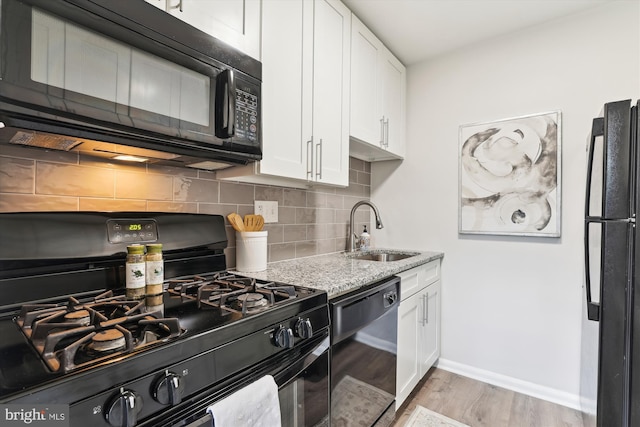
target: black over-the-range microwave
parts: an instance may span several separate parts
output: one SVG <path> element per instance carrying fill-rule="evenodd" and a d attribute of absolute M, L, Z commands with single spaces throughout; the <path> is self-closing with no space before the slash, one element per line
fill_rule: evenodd
<path fill-rule="evenodd" d="M 104 157 L 127 155 L 147 161 L 214 169 L 261 159 L 261 63 L 220 41 L 141 0 L 0 0 L 0 143 L 72 151 Z"/>

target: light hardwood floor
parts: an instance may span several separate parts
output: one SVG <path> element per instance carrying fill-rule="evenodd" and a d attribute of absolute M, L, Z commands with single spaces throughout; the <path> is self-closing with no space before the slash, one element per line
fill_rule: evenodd
<path fill-rule="evenodd" d="M 431 370 L 408 398 L 396 414 L 396 420 L 392 427 L 403 427 L 417 404 L 473 427 L 596 427 L 593 417 L 584 416 L 579 411 L 528 396 L 435 368 Z"/>

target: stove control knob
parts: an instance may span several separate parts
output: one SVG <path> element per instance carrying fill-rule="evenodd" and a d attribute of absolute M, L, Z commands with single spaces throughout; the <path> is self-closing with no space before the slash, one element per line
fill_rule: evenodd
<path fill-rule="evenodd" d="M 153 390 L 153 395 L 155 400 L 164 405 L 175 405 L 181 403 L 184 389 L 184 383 L 182 377 L 172 372 L 166 371 L 163 376 L 158 379 Z"/>
<path fill-rule="evenodd" d="M 116 427 L 132 427 L 136 425 L 137 421 L 137 416 L 142 408 L 142 398 L 134 393 L 133 391 L 121 388 L 114 398 L 106 405 L 105 418 L 109 425 Z"/>
<path fill-rule="evenodd" d="M 286 348 L 293 348 L 294 342 L 293 332 L 290 328 L 286 328 L 283 326 L 279 326 L 276 330 L 274 334 L 275 343 L 277 347 Z"/>
<path fill-rule="evenodd" d="M 312 325 L 309 319 L 305 319 L 299 318 L 296 323 L 295 330 L 296 328 L 296 334 L 301 338 L 306 339 L 311 338 L 313 334 L 313 330 Z"/>

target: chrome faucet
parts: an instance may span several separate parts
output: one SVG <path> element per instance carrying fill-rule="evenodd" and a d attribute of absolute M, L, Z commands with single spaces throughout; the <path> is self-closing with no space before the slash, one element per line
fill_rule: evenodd
<path fill-rule="evenodd" d="M 353 207 L 351 211 L 350 218 L 349 230 L 348 251 L 351 252 L 355 251 L 355 243 L 354 236 L 355 238 L 354 222 L 354 218 L 355 212 L 359 206 L 363 205 L 367 205 L 371 207 L 375 215 L 376 225 L 376 229 L 382 229 L 383 227 L 379 212 L 376 206 L 371 202 L 363 200 L 356 203 Z"/>

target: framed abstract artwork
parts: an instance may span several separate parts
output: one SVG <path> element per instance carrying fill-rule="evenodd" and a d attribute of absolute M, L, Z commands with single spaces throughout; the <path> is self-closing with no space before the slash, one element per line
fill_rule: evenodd
<path fill-rule="evenodd" d="M 552 237 L 561 237 L 561 115 L 560 110 L 482 123 L 461 125 L 459 129 L 459 233 Z"/>

